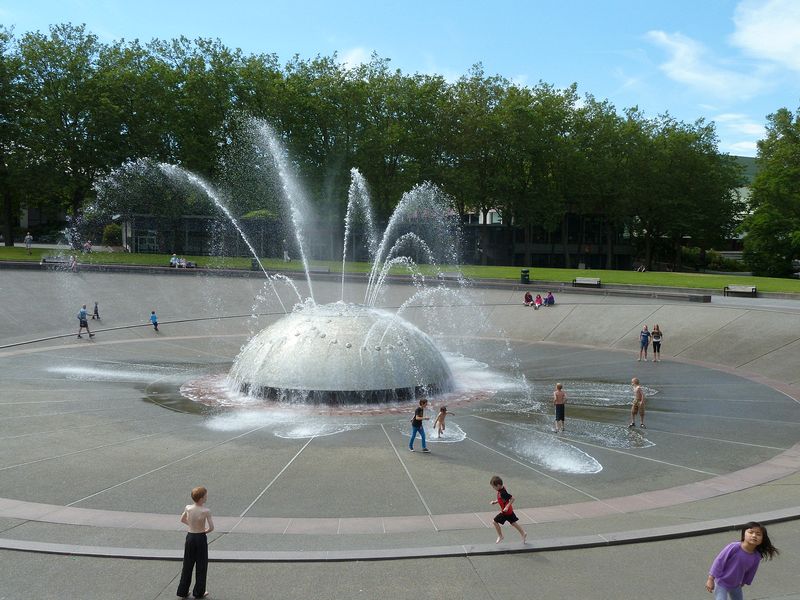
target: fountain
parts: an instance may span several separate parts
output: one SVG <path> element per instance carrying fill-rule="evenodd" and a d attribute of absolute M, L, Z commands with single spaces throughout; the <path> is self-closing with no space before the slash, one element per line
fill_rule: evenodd
<path fill-rule="evenodd" d="M 449 228 L 448 239 L 454 244 L 457 234 L 448 214 L 444 195 L 430 183 L 418 186 L 404 195 L 394 212 L 381 239 L 377 236 L 365 180 L 356 169 L 351 170 L 351 183 L 345 220 L 341 301 L 329 304 L 317 304 L 314 298 L 305 246 L 309 210 L 300 187 L 292 176 L 284 152 L 275 133 L 264 122 L 253 120 L 254 139 L 268 149 L 280 178 L 282 195 L 290 214 L 295 237 L 306 272 L 310 297 L 295 306 L 293 311 L 256 335 L 242 348 L 228 376 L 230 386 L 249 395 L 282 401 L 321 404 L 380 403 L 413 399 L 419 396 L 450 391 L 453 385 L 451 372 L 442 354 L 428 335 L 400 316 L 375 307 L 392 266 L 407 269 L 418 286 L 424 286 L 424 279 L 411 256 L 401 254 L 406 248 L 421 252 L 426 262 L 436 267 L 434 252 L 422 238 L 412 232 L 403 232 L 401 225 L 413 217 L 431 220 L 440 230 Z M 345 271 L 348 243 L 358 211 L 364 220 L 372 265 L 363 304 L 345 303 Z M 446 258 L 452 258 L 455 251 L 452 247 Z"/>
<path fill-rule="evenodd" d="M 453 379 L 450 368 L 431 337 L 399 315 L 378 308 L 393 270 L 409 272 L 418 292 L 412 298 L 424 297 L 431 288 L 418 262 L 425 263 L 426 273 L 436 281 L 437 263 L 457 264 L 458 230 L 446 196 L 435 186 L 425 182 L 404 194 L 389 220 L 382 237 L 377 233 L 366 181 L 356 169 L 352 169 L 344 227 L 341 300 L 330 304 L 317 304 L 310 275 L 308 241 L 312 212 L 302 187 L 292 173 L 291 163 L 276 133 L 262 120 L 249 119 L 244 138 L 261 171 L 277 174 L 276 191 L 284 205 L 305 272 L 308 295 L 304 300 L 294 283 L 283 275 L 269 275 L 242 227 L 227 206 L 222 192 L 195 174 L 173 164 L 136 162 L 126 166 L 127 171 L 145 172 L 154 167 L 174 183 L 189 186 L 211 200 L 236 229 L 263 272 L 271 290 L 285 316 L 251 338 L 240 351 L 227 378 L 228 387 L 249 396 L 292 403 L 333 404 L 370 404 L 411 400 L 419 396 L 452 391 Z M 364 225 L 371 266 L 362 303 L 345 302 L 345 275 L 348 246 L 358 217 Z M 299 301 L 290 309 L 277 292 L 276 281 L 289 285 Z M 119 176 L 113 173 L 109 181 L 118 187 Z M 420 234 L 420 229 L 430 230 L 430 235 Z"/>

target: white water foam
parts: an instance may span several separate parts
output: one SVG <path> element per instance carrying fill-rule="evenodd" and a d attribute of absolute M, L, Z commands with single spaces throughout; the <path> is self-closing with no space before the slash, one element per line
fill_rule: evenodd
<path fill-rule="evenodd" d="M 599 473 L 603 468 L 602 464 L 590 455 L 576 447 L 552 435 L 526 430 L 520 427 L 505 426 L 501 425 L 498 429 L 499 436 L 495 444 L 511 452 L 526 461 L 552 471 L 574 474 L 592 474 Z"/>
<path fill-rule="evenodd" d="M 185 372 L 172 368 L 147 365 L 140 369 L 120 368 L 122 369 L 83 366 L 74 366 L 52 367 L 48 368 L 47 372 L 65 376 L 68 380 L 123 382 L 129 383 L 134 382 L 151 383 L 156 381 L 185 380 Z"/>
<path fill-rule="evenodd" d="M 319 422 L 313 422 L 311 423 L 305 423 L 275 430 L 274 435 L 280 438 L 289 439 L 302 439 L 314 437 L 323 437 L 360 429 L 362 424 L 347 423 L 343 424 Z"/>

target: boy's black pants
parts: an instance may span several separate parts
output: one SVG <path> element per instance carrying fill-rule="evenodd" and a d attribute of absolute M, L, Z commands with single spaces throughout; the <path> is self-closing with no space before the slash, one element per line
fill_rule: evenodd
<path fill-rule="evenodd" d="M 208 550 L 207 537 L 205 533 L 187 533 L 185 543 L 183 564 L 180 582 L 177 591 L 177 596 L 182 597 L 188 596 L 192 577 L 192 570 L 196 565 L 196 580 L 192 595 L 196 598 L 200 598 L 206 593 L 206 583 L 208 560 Z"/>

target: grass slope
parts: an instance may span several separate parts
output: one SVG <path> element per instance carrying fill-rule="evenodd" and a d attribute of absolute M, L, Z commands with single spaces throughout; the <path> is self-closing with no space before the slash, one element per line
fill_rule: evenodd
<path fill-rule="evenodd" d="M 721 275 L 693 273 L 651 272 L 640 273 L 631 271 L 530 268 L 530 279 L 543 281 L 570 282 L 576 277 L 598 277 L 605 284 L 643 285 L 721 290 L 727 284 L 755 285 L 759 291 L 800 293 L 800 280 L 792 279 Z M 78 263 L 99 264 L 119 264 L 149 266 L 168 266 L 170 254 L 136 254 L 101 252 L 95 252 L 88 255 L 78 254 Z M 496 279 L 519 280 L 520 267 L 485 266 L 464 265 L 461 270 L 467 277 L 478 279 Z M 240 257 L 184 256 L 186 259 L 197 263 L 199 267 L 239 269 L 250 269 L 252 259 Z M 43 256 L 56 254 L 53 250 L 34 248 L 30 256 L 23 247 L 0 247 L 0 260 L 29 261 L 39 262 Z M 270 271 L 294 271 L 303 270 L 300 261 L 283 262 L 279 259 L 262 259 L 265 268 Z M 347 263 L 347 272 L 367 273 L 370 267 L 367 263 Z M 330 267 L 331 272 L 341 272 L 341 263 L 337 261 L 314 261 L 313 265 Z M 433 274 L 432 268 L 421 265 L 420 271 L 427 274 Z M 398 268 L 391 271 L 398 274 L 407 273 L 406 269 Z M 443 266 L 442 271 L 455 270 Z"/>

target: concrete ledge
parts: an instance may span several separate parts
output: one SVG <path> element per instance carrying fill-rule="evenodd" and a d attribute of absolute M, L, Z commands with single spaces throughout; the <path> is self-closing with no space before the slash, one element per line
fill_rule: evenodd
<path fill-rule="evenodd" d="M 791 508 L 759 513 L 678 525 L 612 533 L 531 540 L 524 544 L 517 542 L 509 542 L 505 544 L 485 544 L 377 549 L 326 551 L 217 551 L 209 549 L 209 561 L 216 562 L 335 562 L 393 560 L 416 558 L 459 557 L 551 551 L 603 547 L 636 543 L 642 543 L 703 535 L 734 530 L 749 521 L 757 521 L 766 525 L 800 518 L 800 505 Z M 183 554 L 180 549 L 133 548 L 63 544 L 0 538 L 0 549 L 38 553 L 128 559 L 181 561 Z"/>

